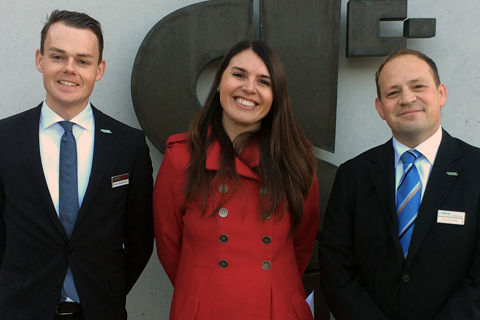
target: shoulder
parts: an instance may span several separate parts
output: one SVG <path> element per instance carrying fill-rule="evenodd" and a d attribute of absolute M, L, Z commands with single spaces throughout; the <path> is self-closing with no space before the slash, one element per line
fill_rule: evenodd
<path fill-rule="evenodd" d="M 131 137 L 135 137 L 142 140 L 144 139 L 144 134 L 142 130 L 132 127 L 120 121 L 115 119 L 99 110 L 92 105 L 92 107 L 94 118 L 96 130 L 100 130 L 103 132 L 107 131 L 115 132 L 115 134 L 120 134 L 123 136 Z"/>
<path fill-rule="evenodd" d="M 393 161 L 393 156 L 394 152 L 391 140 L 390 140 L 385 143 L 381 145 L 377 146 L 365 151 L 351 159 L 348 160 L 340 166 L 344 169 L 349 169 L 356 170 L 364 168 L 368 166 L 373 163 L 377 163 L 385 161 Z"/>
<path fill-rule="evenodd" d="M 464 158 L 471 162 L 475 162 L 475 167 L 478 167 L 478 162 L 480 162 L 480 148 L 474 146 L 458 138 L 453 137 L 447 134 L 447 138 L 450 142 L 450 144 L 456 145 L 461 152 Z M 442 150 L 447 150 L 447 152 L 452 152 L 450 147 Z"/>
<path fill-rule="evenodd" d="M 188 144 L 188 135 L 185 133 L 178 134 L 171 135 L 167 140 L 167 145 L 162 162 L 162 166 L 172 168 L 172 167 L 182 171 L 187 167 L 190 160 L 190 152 Z"/>
<path fill-rule="evenodd" d="M 178 133 L 180 134 L 175 134 L 171 136 L 167 139 L 167 148 L 165 152 L 165 156 L 169 156 L 177 160 L 182 159 L 189 160 L 190 156 L 190 151 L 188 143 L 188 133 Z"/>
<path fill-rule="evenodd" d="M 185 146 L 187 141 L 188 135 L 187 133 L 180 133 L 172 135 L 167 139 L 167 148 L 180 148 L 183 146 Z"/>
<path fill-rule="evenodd" d="M 32 122 L 30 123 L 38 125 L 40 118 L 41 103 L 39 106 L 30 109 L 13 115 L 7 117 L 0 120 L 0 130 L 6 130 L 15 129 L 18 124 Z"/>

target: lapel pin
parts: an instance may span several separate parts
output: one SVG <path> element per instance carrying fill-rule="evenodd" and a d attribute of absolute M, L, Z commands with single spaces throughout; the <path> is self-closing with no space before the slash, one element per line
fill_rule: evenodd
<path fill-rule="evenodd" d="M 112 133 L 111 130 L 107 129 L 100 129 L 100 131 L 104 133 L 111 134 Z"/>
<path fill-rule="evenodd" d="M 447 175 L 452 176 L 458 176 L 458 173 L 456 172 L 446 172 Z"/>

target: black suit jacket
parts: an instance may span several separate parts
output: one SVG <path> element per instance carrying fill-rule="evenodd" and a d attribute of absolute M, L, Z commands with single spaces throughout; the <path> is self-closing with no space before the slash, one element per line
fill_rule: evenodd
<path fill-rule="evenodd" d="M 88 185 L 71 238 L 67 238 L 52 202 L 43 172 L 39 148 L 39 124 L 41 105 L 35 108 L 0 121 L 0 318 L 11 320 L 50 320 L 54 317 L 67 267 L 71 267 L 86 320 L 103 319 L 126 320 L 125 302 L 126 296 L 144 268 L 152 252 L 153 238 L 151 206 L 152 186 L 152 168 L 148 149 L 142 132 L 127 126 L 107 116 L 92 106 L 95 124 L 94 152 L 91 172 Z M 111 177 L 129 173 L 129 185 L 112 188 Z"/>
<path fill-rule="evenodd" d="M 347 162 L 339 167 L 329 201 L 320 246 L 321 286 L 336 320 L 350 319 L 437 320 L 467 320 L 480 319 L 480 150 L 450 136 L 444 130 L 443 137 L 424 194 L 416 221 L 407 258 L 403 257 L 397 233 L 398 228 L 395 210 L 395 188 L 394 151 L 391 141 L 370 150 Z M 438 210 L 465 212 L 465 225 L 437 223 Z"/>

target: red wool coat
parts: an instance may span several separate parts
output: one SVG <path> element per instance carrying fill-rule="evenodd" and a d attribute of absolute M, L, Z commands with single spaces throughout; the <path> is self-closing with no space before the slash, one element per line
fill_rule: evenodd
<path fill-rule="evenodd" d="M 184 186 L 186 179 L 186 169 L 190 156 L 185 134 L 176 134 L 168 139 L 166 152 L 156 180 L 153 199 L 154 211 L 154 224 L 158 257 L 174 287 L 174 291 L 169 319 L 204 320 L 230 319 L 247 320 L 278 320 L 313 319 L 305 298 L 301 277 L 310 259 L 319 221 L 318 196 L 318 183 L 314 176 L 312 187 L 305 201 L 303 218 L 293 237 L 289 235 L 290 225 L 288 213 L 282 218 L 276 215 L 261 222 L 258 201 L 260 178 L 251 168 L 259 164 L 259 153 L 257 147 L 248 145 L 242 153 L 243 162 L 236 158 L 235 163 L 240 179 L 236 191 L 233 183 L 215 183 L 205 215 L 194 203 L 184 203 Z M 207 150 L 206 169 L 214 171 L 220 169 L 219 144 L 215 142 Z M 214 203 L 220 203 L 221 199 L 228 199 L 219 211 L 212 215 Z"/>

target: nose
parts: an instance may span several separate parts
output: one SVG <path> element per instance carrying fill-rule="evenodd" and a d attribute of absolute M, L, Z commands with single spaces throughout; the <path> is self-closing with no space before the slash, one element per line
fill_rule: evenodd
<path fill-rule="evenodd" d="M 410 90 L 406 89 L 403 89 L 400 95 L 400 101 L 399 99 L 400 104 L 405 105 L 409 105 L 416 101 L 416 97 L 415 93 Z"/>
<path fill-rule="evenodd" d="M 73 58 L 68 58 L 70 59 L 67 59 L 64 65 L 63 71 L 66 73 L 75 73 L 75 62 Z"/>
<path fill-rule="evenodd" d="M 242 88 L 244 92 L 248 93 L 250 94 L 255 93 L 256 89 L 255 85 L 256 87 L 255 79 L 249 78 L 250 79 L 246 79 L 244 83 Z"/>

